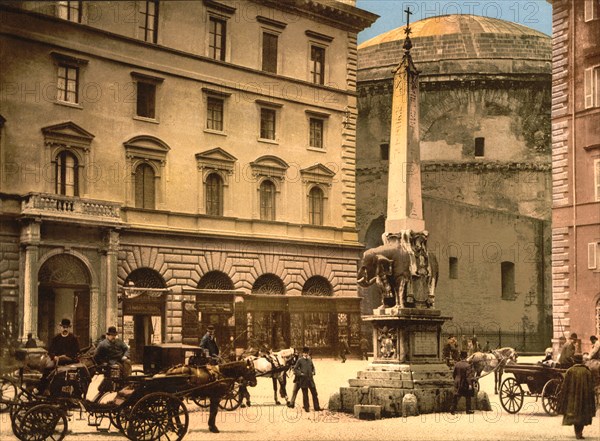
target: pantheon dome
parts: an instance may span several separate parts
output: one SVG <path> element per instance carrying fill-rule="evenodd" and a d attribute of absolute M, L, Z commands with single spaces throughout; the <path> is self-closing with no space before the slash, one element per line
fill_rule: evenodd
<path fill-rule="evenodd" d="M 472 15 L 445 15 L 424 19 L 411 24 L 412 55 L 415 62 L 424 75 L 481 74 L 508 74 L 523 75 L 544 73 L 551 74 L 551 39 L 548 35 L 519 24 L 498 19 Z M 406 27 L 402 26 L 377 36 L 359 45 L 359 81 L 366 81 L 384 78 L 391 78 L 393 69 L 402 58 Z"/>
<path fill-rule="evenodd" d="M 469 15 L 449 15 L 428 18 L 411 24 L 412 57 L 419 72 L 419 131 L 424 221 L 429 234 L 428 246 L 441 264 L 435 305 L 453 317 L 452 328 L 443 331 L 456 334 L 476 334 L 491 345 L 522 346 L 523 335 L 527 334 L 527 350 L 544 350 L 551 338 L 550 222 L 552 201 L 551 178 L 551 37 L 522 25 L 498 19 Z M 358 48 L 358 104 L 356 162 L 357 226 L 360 240 L 369 248 L 379 245 L 384 232 L 388 190 L 388 165 L 392 111 L 393 72 L 404 56 L 405 27 L 400 27 L 363 42 Z M 376 294 L 364 293 L 363 314 L 379 304 Z M 515 329 L 521 330 L 520 341 L 515 340 Z"/>

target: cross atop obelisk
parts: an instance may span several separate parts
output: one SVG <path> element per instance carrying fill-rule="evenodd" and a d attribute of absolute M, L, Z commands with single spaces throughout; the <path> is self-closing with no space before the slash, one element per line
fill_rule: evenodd
<path fill-rule="evenodd" d="M 412 45 L 410 38 L 410 17 L 412 13 L 408 7 L 405 11 L 407 23 L 405 30 L 406 38 L 403 46 L 405 54 L 395 72 L 393 92 L 388 184 L 388 203 L 386 225 L 386 233 L 393 234 L 404 230 L 423 231 L 425 226 L 423 218 L 422 207 L 420 160 L 418 109 L 418 97 L 419 91 L 418 72 L 413 62 L 410 52 Z"/>

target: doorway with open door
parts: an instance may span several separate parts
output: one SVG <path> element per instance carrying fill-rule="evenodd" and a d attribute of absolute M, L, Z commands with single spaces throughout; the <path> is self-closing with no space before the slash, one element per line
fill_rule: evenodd
<path fill-rule="evenodd" d="M 41 267 L 38 274 L 38 315 L 37 319 L 38 329 L 38 337 L 45 345 L 58 331 L 57 326 L 64 317 L 72 320 L 73 332 L 78 338 L 80 347 L 88 346 L 91 342 L 90 327 L 90 274 L 84 263 L 75 256 L 68 254 L 60 254 L 50 257 Z"/>

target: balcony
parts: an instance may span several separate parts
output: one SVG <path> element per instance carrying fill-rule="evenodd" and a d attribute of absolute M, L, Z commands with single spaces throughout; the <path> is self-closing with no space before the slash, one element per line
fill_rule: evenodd
<path fill-rule="evenodd" d="M 30 193 L 22 200 L 21 207 L 21 214 L 25 216 L 39 216 L 59 221 L 83 223 L 113 225 L 122 223 L 121 216 L 121 204 L 110 202 L 51 194 L 39 193 Z"/>

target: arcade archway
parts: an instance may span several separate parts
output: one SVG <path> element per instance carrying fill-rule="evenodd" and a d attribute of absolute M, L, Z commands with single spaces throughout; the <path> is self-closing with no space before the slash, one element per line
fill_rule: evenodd
<path fill-rule="evenodd" d="M 38 274 L 39 285 L 38 290 L 38 336 L 40 340 L 47 343 L 57 331 L 57 327 L 62 318 L 68 318 L 72 321 L 74 334 L 78 337 L 81 347 L 86 346 L 90 341 L 90 287 L 91 277 L 88 269 L 82 260 L 70 254 L 59 254 L 49 258 L 41 267 Z"/>

